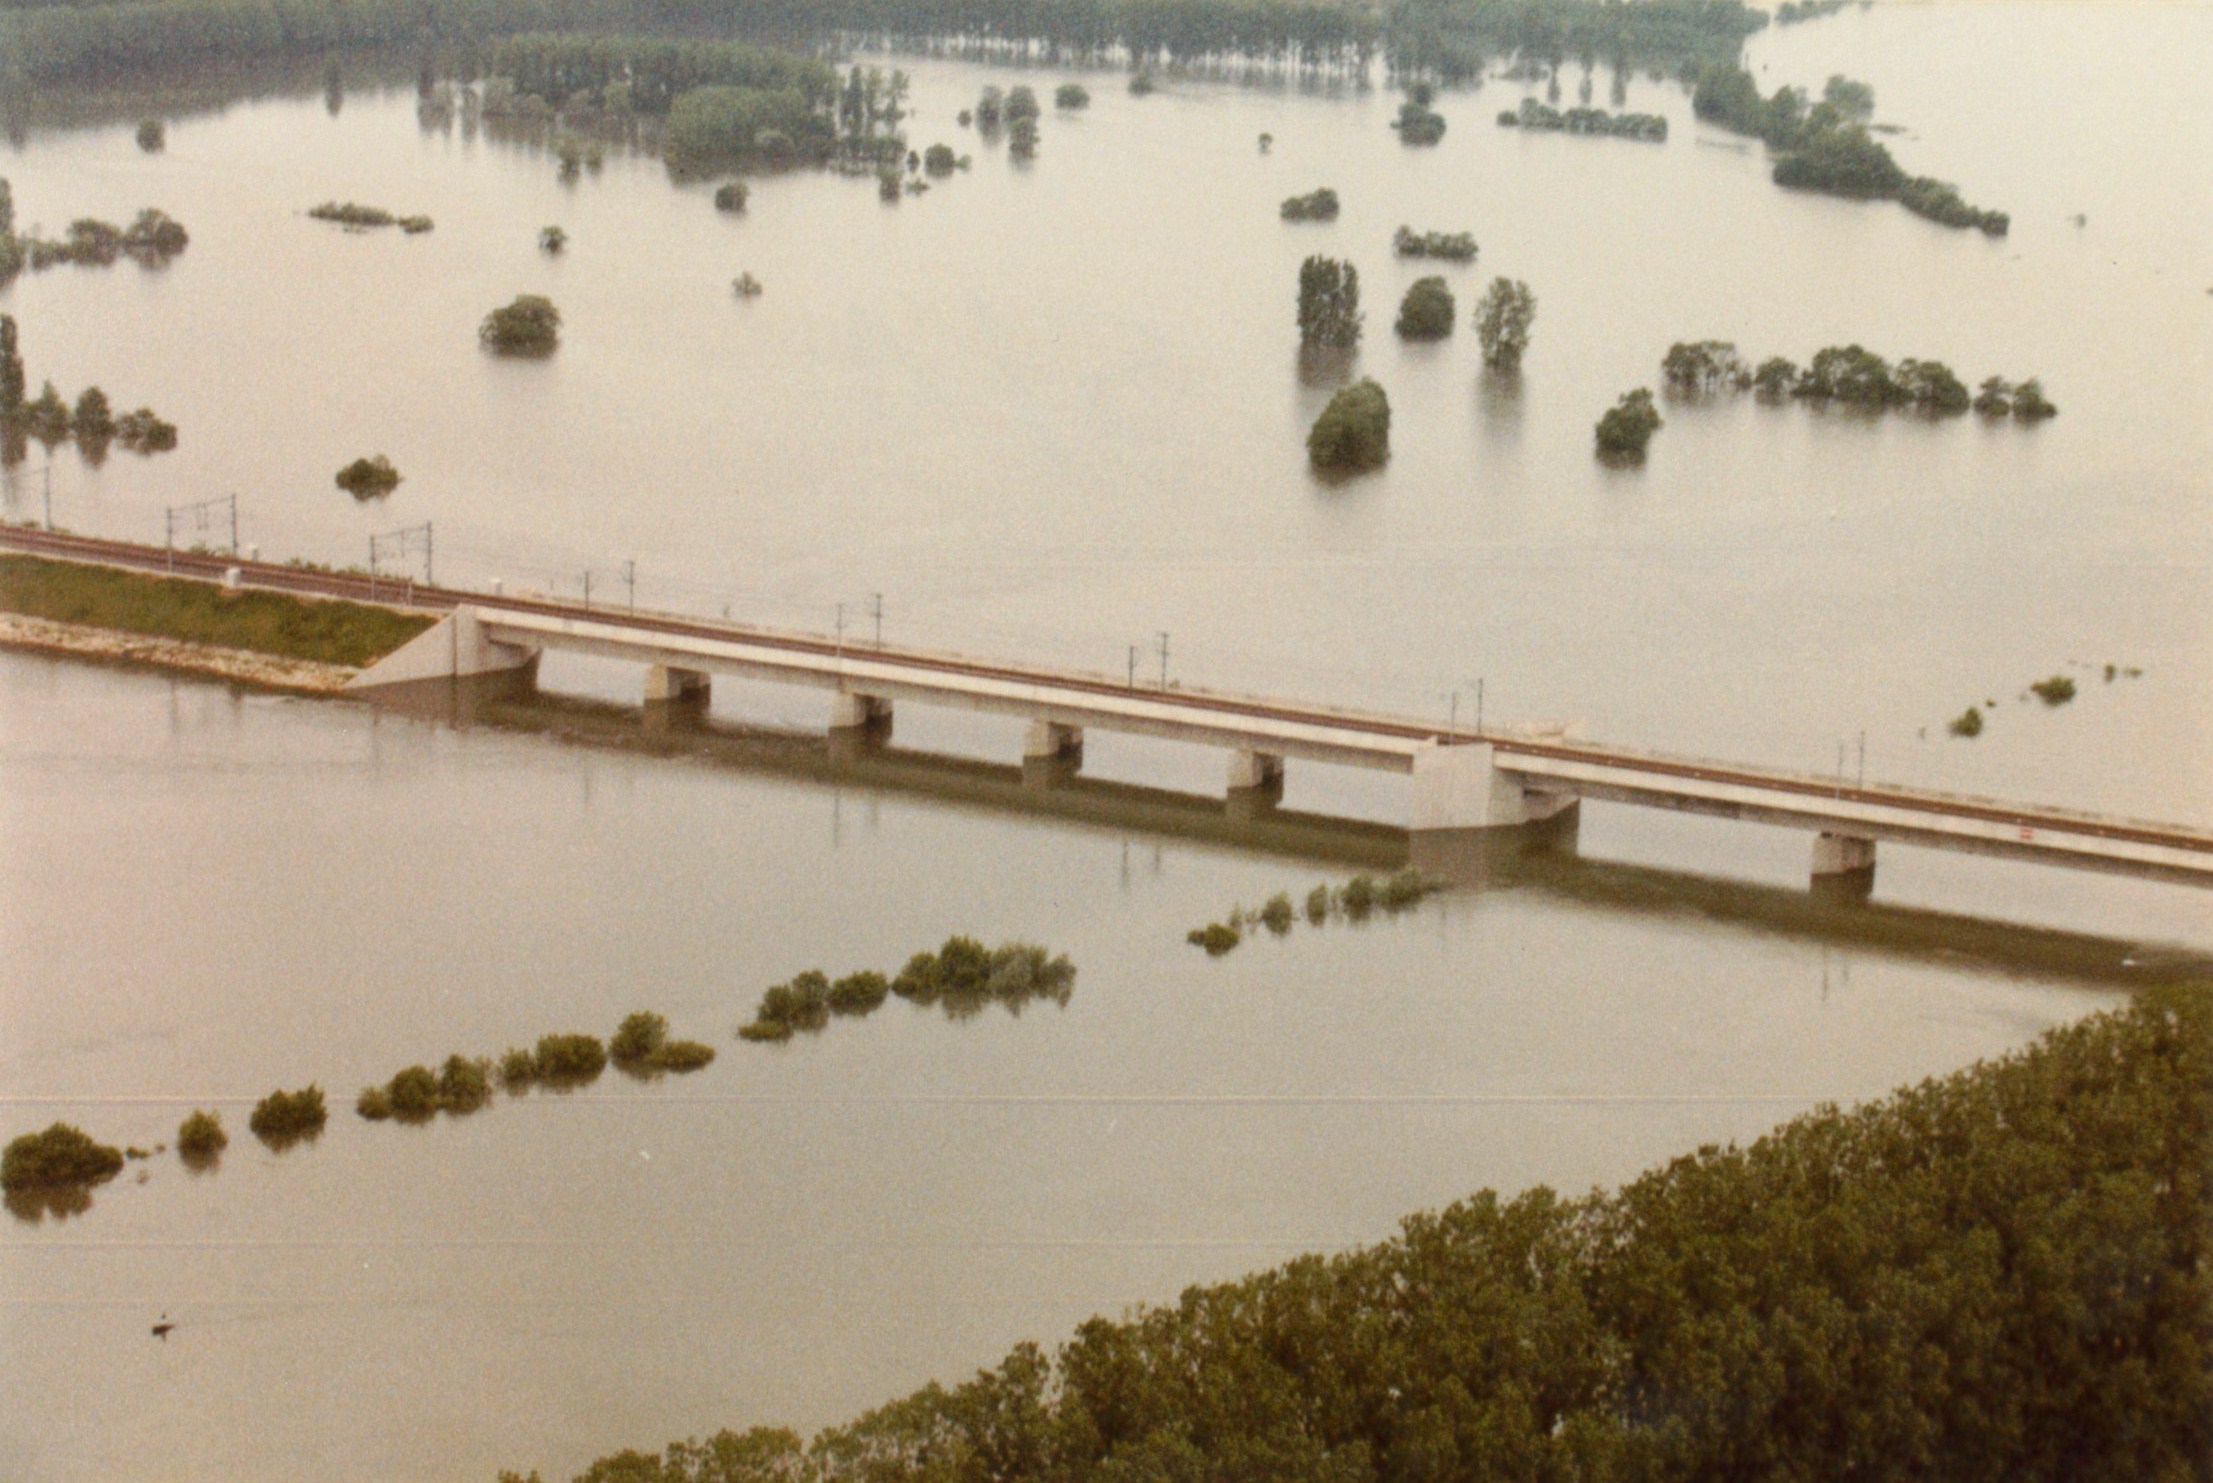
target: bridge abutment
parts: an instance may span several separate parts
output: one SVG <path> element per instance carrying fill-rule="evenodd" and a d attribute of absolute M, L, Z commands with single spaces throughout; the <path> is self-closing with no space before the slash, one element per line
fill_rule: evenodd
<path fill-rule="evenodd" d="M 464 678 L 535 668 L 539 651 L 535 648 L 496 642 L 487 637 L 479 612 L 473 607 L 460 606 L 419 635 L 356 675 L 345 687 L 353 692 L 429 680 Z"/>

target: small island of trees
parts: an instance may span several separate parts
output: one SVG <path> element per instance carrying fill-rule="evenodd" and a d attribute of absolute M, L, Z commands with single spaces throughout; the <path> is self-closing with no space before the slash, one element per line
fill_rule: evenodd
<path fill-rule="evenodd" d="M 1381 466 L 1389 457 L 1390 406 L 1383 388 L 1372 379 L 1364 379 L 1337 392 L 1314 423 L 1307 440 L 1311 466 L 1318 472 L 1333 474 L 1358 473 Z"/>
<path fill-rule="evenodd" d="M 1668 125 L 1664 116 L 1626 112 L 1614 115 L 1592 107 L 1577 107 L 1562 111 L 1526 97 L 1517 111 L 1501 111 L 1497 121 L 1502 127 L 1516 127 L 1535 132 L 1554 132 L 1665 143 L 1668 137 Z"/>
<path fill-rule="evenodd" d="M 396 226 L 407 235 L 418 235 L 431 231 L 435 225 L 428 215 L 398 215 L 384 208 L 356 203 L 325 202 L 309 209 L 307 215 L 312 219 L 334 223 L 349 231 L 357 232 Z"/>
<path fill-rule="evenodd" d="M 391 493 L 402 481 L 402 477 L 386 456 L 380 453 L 370 457 L 358 458 L 340 469 L 335 477 L 335 484 L 358 500 L 382 497 Z"/>
<path fill-rule="evenodd" d="M 181 1158 L 189 1165 L 206 1165 L 215 1160 L 228 1145 L 228 1137 L 216 1113 L 196 1109 L 181 1122 L 177 1137 L 177 1148 Z"/>
<path fill-rule="evenodd" d="M 64 264 L 105 268 L 126 256 L 148 270 L 165 266 L 189 246 L 189 234 L 180 223 L 158 208 L 145 208 L 125 228 L 92 217 L 74 220 L 63 238 L 57 240 L 17 234 L 11 186 L 0 178 L 0 286 L 27 270 L 38 271 Z"/>
<path fill-rule="evenodd" d="M 1358 269 L 1345 260 L 1316 255 L 1308 257 L 1301 266 L 1297 302 L 1297 321 L 1302 346 L 1308 349 L 1349 349 L 1358 343 L 1363 326 Z"/>
<path fill-rule="evenodd" d="M 1596 450 L 1602 460 L 1621 463 L 1642 462 L 1651 438 L 1664 424 L 1648 388 L 1639 388 L 1623 395 L 1598 421 L 1595 432 Z"/>
<path fill-rule="evenodd" d="M 1441 231 L 1416 232 L 1409 226 L 1401 225 L 1393 235 L 1393 248 L 1397 256 L 1404 258 L 1429 258 L 1458 263 L 1473 261 L 1479 252 L 1473 233 L 1463 232 L 1453 233 Z"/>
<path fill-rule="evenodd" d="M 1452 293 L 1441 276 L 1427 276 L 1416 280 L 1404 296 L 1394 328 L 1400 337 L 1415 340 L 1435 340 L 1451 336 L 1455 325 L 1456 305 Z"/>
<path fill-rule="evenodd" d="M 1280 214 L 1285 221 L 1334 221 L 1340 213 L 1340 201 L 1334 189 L 1324 187 L 1304 195 L 1287 198 L 1281 203 Z"/>
<path fill-rule="evenodd" d="M 546 297 L 535 295 L 520 295 L 509 304 L 488 314 L 480 327 L 480 341 L 488 348 L 502 355 L 537 357 L 548 356 L 557 348 L 561 318 L 558 310 Z"/>
<path fill-rule="evenodd" d="M 1009 942 L 991 950 L 969 936 L 953 936 L 935 951 L 917 952 L 894 978 L 866 969 L 833 981 L 821 970 L 809 970 L 764 991 L 753 1019 L 739 1028 L 739 1038 L 752 1042 L 781 1043 L 800 1033 L 819 1033 L 836 1017 L 866 1017 L 894 995 L 922 1007 L 936 1007 L 955 1020 L 969 1019 L 994 1003 L 1018 1014 L 1027 1003 L 1041 998 L 1064 1007 L 1072 994 L 1076 971 L 1069 959 L 1030 942 Z"/>
<path fill-rule="evenodd" d="M 85 388 L 72 409 L 51 381 L 45 382 L 38 397 L 26 399 L 26 376 L 14 317 L 0 313 L 0 436 L 15 440 L 34 436 L 50 447 L 74 436 L 80 452 L 91 462 L 103 458 L 112 442 L 140 455 L 175 449 L 178 439 L 177 429 L 146 407 L 116 416 L 105 392 L 97 386 Z"/>
<path fill-rule="evenodd" d="M 0 1189 L 10 1193 L 89 1187 L 113 1178 L 125 1165 L 121 1149 L 100 1143 L 75 1126 L 57 1121 L 42 1132 L 25 1134 L 11 1140 L 0 1154 Z"/>
<path fill-rule="evenodd" d="M 1897 200 L 1913 213 L 1952 228 L 1975 228 L 1991 236 L 2006 236 L 2010 223 L 2007 213 L 1968 206 L 1953 185 L 1927 177 L 1910 177 L 1869 130 L 1864 118 L 1873 108 L 1873 89 L 1839 76 L 1831 78 L 1822 101 L 1809 105 L 1803 90 L 1787 87 L 1763 98 L 1751 74 L 1734 61 L 1712 63 L 1700 73 L 1692 102 L 1698 117 L 1732 131 L 1761 139 L 1777 157 L 1771 177 L 1781 186 L 1856 199 Z"/>
<path fill-rule="evenodd" d="M 1528 346 L 1536 310 L 1536 298 L 1525 282 L 1496 277 L 1477 306 L 1474 323 L 1481 343 L 1484 363 L 1495 370 L 1509 373 L 1517 371 Z"/>
<path fill-rule="evenodd" d="M 1440 141 L 1446 130 L 1446 120 L 1433 110 L 1434 87 L 1426 81 L 1416 81 L 1407 88 L 1407 95 L 1391 127 L 1397 131 L 1402 143 L 1414 145 L 1434 145 Z"/>

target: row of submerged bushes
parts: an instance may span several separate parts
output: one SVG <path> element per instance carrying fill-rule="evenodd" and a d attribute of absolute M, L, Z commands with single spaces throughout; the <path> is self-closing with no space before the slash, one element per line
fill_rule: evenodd
<path fill-rule="evenodd" d="M 1547 1187 L 1479 1194 L 1408 1218 L 1388 1241 L 1331 1256 L 1307 1255 L 1239 1280 L 1189 1287 L 1175 1301 L 1084 1321 L 1055 1351 L 1027 1342 L 969 1380 L 926 1386 L 812 1438 L 770 1426 L 599 1458 L 579 1483 L 1044 1483 L 1071 1479 L 1414 1483 L 1451 1479 L 1575 1480 L 1579 1483 L 1721 1483 L 1725 1480 L 1945 1479 L 1963 1483 L 2143 1483 L 2204 1478 L 2213 1447 L 2213 1268 L 2205 1260 L 2213 1193 L 2213 990 L 2198 985 L 2144 990 L 2125 1005 L 2051 1029 L 2025 1048 L 1847 1110 L 1825 1103 L 1746 1146 L 1707 1144 L 1614 1189 L 1566 1199 Z"/>
<path fill-rule="evenodd" d="M 1011 940 L 992 950 L 973 938 L 955 935 L 937 950 L 916 953 L 894 977 L 863 970 L 832 981 L 820 970 L 810 970 L 765 991 L 753 1019 L 738 1030 L 739 1037 L 754 1042 L 784 1042 L 798 1033 L 817 1033 L 835 1017 L 865 1017 L 893 995 L 923 1007 L 935 1006 L 954 1019 L 966 1019 L 995 1004 L 1017 1013 L 1032 1000 L 1041 998 L 1063 1007 L 1072 995 L 1076 971 L 1070 960 L 1036 944 Z"/>
<path fill-rule="evenodd" d="M 1409 866 L 1380 879 L 1363 873 L 1338 886 L 1321 883 L 1308 892 L 1299 906 L 1288 892 L 1278 892 L 1257 908 L 1234 907 L 1225 918 L 1188 932 L 1185 939 L 1211 956 L 1221 956 L 1235 949 L 1247 935 L 1262 929 L 1279 938 L 1288 934 L 1302 914 L 1310 926 L 1318 928 L 1334 921 L 1360 923 L 1377 914 L 1397 916 L 1447 888 L 1445 881 Z"/>
<path fill-rule="evenodd" d="M 437 1071 L 420 1064 L 404 1068 L 383 1085 L 363 1088 L 355 1108 L 364 1119 L 424 1122 L 441 1112 L 456 1116 L 474 1112 L 489 1103 L 495 1086 L 517 1097 L 536 1087 L 559 1091 L 572 1090 L 596 1080 L 610 1063 L 637 1079 L 699 1070 L 714 1060 L 715 1050 L 701 1042 L 669 1039 L 666 1017 L 646 1010 L 626 1016 L 609 1042 L 579 1032 L 542 1035 L 534 1047 L 511 1047 L 498 1058 L 451 1055 Z"/>
<path fill-rule="evenodd" d="M 1665 143 L 1668 137 L 1668 124 L 1665 116 L 1628 112 L 1612 114 L 1593 107 L 1574 107 L 1564 111 L 1553 108 L 1533 98 L 1524 98 L 1517 111 L 1501 111 L 1497 118 L 1498 125 L 1540 132 L 1557 132 Z"/>
<path fill-rule="evenodd" d="M 418 235 L 431 231 L 435 223 L 426 215 L 398 215 L 384 208 L 355 203 L 324 202 L 310 209 L 306 214 L 312 219 L 334 223 L 354 232 L 396 226 L 405 234 Z"/>
<path fill-rule="evenodd" d="M 63 264 L 106 268 L 125 256 L 149 269 L 164 266 L 189 246 L 189 233 L 176 220 L 157 208 L 142 209 L 127 228 L 91 217 L 74 220 L 60 240 L 18 234 L 11 185 L 0 178 L 0 285 L 9 282 L 26 269 L 36 271 Z"/>
<path fill-rule="evenodd" d="M 2019 697 L 2023 703 L 2033 698 L 2047 708 L 2054 708 L 2071 703 L 2079 693 L 2078 682 L 2066 673 L 2057 673 L 2025 687 Z M 1979 705 L 1972 705 L 1946 724 L 1948 733 L 1957 738 L 1974 739 L 1985 729 L 1985 714 L 1995 714 L 1997 707 L 1996 699 L 1987 699 Z M 2143 675 L 2143 668 L 2108 662 L 2102 666 L 2104 683 L 2111 685 L 2117 679 L 2135 680 Z"/>
<path fill-rule="evenodd" d="M 1769 401 L 1790 398 L 1875 409 L 1911 409 L 1938 416 L 1958 415 L 1971 410 L 1989 419 L 2008 417 L 2034 424 L 2058 414 L 2035 377 L 2015 383 L 1997 375 L 1985 379 L 1975 394 L 1942 362 L 1909 358 L 1893 363 L 1857 344 L 1821 349 L 1803 369 L 1784 357 L 1769 357 L 1755 367 L 1738 354 L 1733 342 L 1709 341 L 1675 343 L 1664 357 L 1660 371 L 1669 390 L 1685 396 L 1753 391 Z"/>

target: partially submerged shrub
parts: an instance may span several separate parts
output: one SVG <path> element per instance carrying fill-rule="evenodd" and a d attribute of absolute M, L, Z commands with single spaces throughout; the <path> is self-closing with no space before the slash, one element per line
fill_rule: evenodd
<path fill-rule="evenodd" d="M 537 1042 L 534 1058 L 536 1079 L 557 1084 L 578 1084 L 595 1078 L 604 1070 L 608 1059 L 606 1049 L 598 1038 L 587 1034 L 562 1033 L 543 1036 Z"/>
<path fill-rule="evenodd" d="M 500 354 L 526 356 L 549 356 L 557 347 L 561 318 L 558 310 L 546 297 L 535 295 L 519 295 L 510 304 L 489 313 L 480 326 L 480 341 Z"/>
<path fill-rule="evenodd" d="M 381 497 L 390 494 L 402 481 L 402 477 L 387 457 L 380 453 L 371 457 L 358 458 L 340 469 L 334 479 L 335 484 L 358 500 Z"/>
<path fill-rule="evenodd" d="M 666 1042 L 657 1052 L 653 1063 L 656 1069 L 682 1074 L 702 1068 L 714 1059 L 716 1052 L 712 1047 L 698 1041 L 677 1040 Z"/>
<path fill-rule="evenodd" d="M 1416 280 L 1403 298 L 1395 329 L 1402 338 L 1418 340 L 1434 340 L 1450 336 L 1454 328 L 1456 309 L 1454 297 L 1441 276 L 1427 276 Z"/>
<path fill-rule="evenodd" d="M 2069 702 L 2076 697 L 2077 690 L 2076 683 L 2072 678 L 2064 675 L 2055 675 L 2032 685 L 2028 688 L 2047 706 L 2055 707 Z"/>
<path fill-rule="evenodd" d="M 1981 709 L 1972 706 L 1948 723 L 1948 730 L 1951 735 L 1970 739 L 1978 736 L 1984 728 L 1984 721 Z"/>
<path fill-rule="evenodd" d="M 748 270 L 740 274 L 733 282 L 733 290 L 740 299 L 747 299 L 760 296 L 764 291 L 764 285 Z"/>
<path fill-rule="evenodd" d="M 646 1061 L 667 1042 L 667 1023 L 665 1017 L 653 1012 L 641 1011 L 627 1016 L 621 1023 L 609 1044 L 609 1057 L 619 1065 Z"/>
<path fill-rule="evenodd" d="M 1384 390 L 1370 378 L 1338 391 L 1311 428 L 1308 443 L 1311 466 L 1324 472 L 1358 472 L 1380 466 L 1389 456 L 1390 407 Z"/>
<path fill-rule="evenodd" d="M 165 148 L 166 140 L 165 122 L 157 118 L 149 118 L 138 123 L 135 135 L 136 143 L 141 150 L 148 153 L 159 153 Z"/>
<path fill-rule="evenodd" d="M 746 209 L 749 197 L 749 185 L 743 180 L 731 179 L 718 186 L 713 195 L 713 205 L 717 211 L 732 214 L 742 213 Z"/>
<path fill-rule="evenodd" d="M 1340 213 L 1341 205 L 1337 194 L 1332 188 L 1318 188 L 1306 195 L 1289 197 L 1281 203 L 1280 214 L 1285 221 L 1334 221 Z"/>
<path fill-rule="evenodd" d="M 0 1188 L 9 1192 L 92 1185 L 114 1177 L 125 1164 L 121 1150 L 98 1142 L 74 1126 L 58 1121 L 42 1132 L 25 1134 L 13 1139 L 0 1154 Z"/>
<path fill-rule="evenodd" d="M 1325 884 L 1316 886 L 1307 896 L 1304 909 L 1307 919 L 1311 925 L 1320 926 L 1326 922 L 1332 907 L 1332 897 L 1329 887 Z"/>
<path fill-rule="evenodd" d="M 942 143 L 929 146 L 923 153 L 923 167 L 926 173 L 933 176 L 943 176 L 951 174 L 956 169 L 957 157 L 952 148 Z"/>
<path fill-rule="evenodd" d="M 158 416 L 149 408 L 143 407 L 115 419 L 115 440 L 129 451 L 144 454 L 173 450 L 177 445 L 178 435 L 176 427 Z"/>
<path fill-rule="evenodd" d="M 1417 868 L 1409 866 L 1396 872 L 1385 880 L 1378 897 L 1380 904 L 1386 912 L 1395 913 L 1411 908 L 1427 896 L 1443 889 L 1444 882 L 1428 876 Z"/>
<path fill-rule="evenodd" d="M 2017 421 L 2038 422 L 2057 415 L 2058 409 L 2044 396 L 2039 379 L 2031 377 L 2014 388 L 2012 412 Z"/>
<path fill-rule="evenodd" d="M 438 1098 L 441 1109 L 451 1114 L 461 1114 L 477 1110 L 489 1099 L 491 1064 L 488 1059 L 463 1057 L 457 1054 L 449 1057 L 439 1072 L 437 1083 Z"/>
<path fill-rule="evenodd" d="M 1650 440 L 1663 424 L 1649 389 L 1640 388 L 1623 395 L 1615 406 L 1602 415 L 1595 429 L 1596 450 L 1602 458 L 1624 461 L 1634 461 L 1643 459 Z"/>
<path fill-rule="evenodd" d="M 560 225 L 548 225 L 541 229 L 538 240 L 540 249 L 549 255 L 558 256 L 565 250 L 568 235 Z"/>
<path fill-rule="evenodd" d="M 271 1147 L 281 1149 L 298 1140 L 318 1135 L 328 1120 L 323 1091 L 313 1083 L 294 1091 L 277 1090 L 262 1099 L 253 1110 L 249 1122 L 250 1130 Z"/>
<path fill-rule="evenodd" d="M 1353 877 L 1343 888 L 1338 899 L 1343 910 L 1349 919 L 1356 921 L 1365 919 L 1372 911 L 1378 898 L 1376 883 L 1371 876 L 1363 874 Z"/>
<path fill-rule="evenodd" d="M 188 1162 L 204 1162 L 214 1159 L 227 1145 L 228 1139 L 217 1114 L 196 1109 L 182 1121 L 177 1136 L 177 1147 L 181 1157 Z"/>
<path fill-rule="evenodd" d="M 1282 936 L 1289 932 L 1294 922 L 1294 910 L 1289 894 L 1279 892 L 1268 899 L 1261 909 L 1259 919 L 1273 935 Z"/>
<path fill-rule="evenodd" d="M 1213 922 L 1202 928 L 1194 929 L 1187 934 L 1187 941 L 1204 949 L 1209 957 L 1219 957 L 1235 949 L 1242 940 L 1242 933 L 1237 927 L 1221 922 Z"/>
<path fill-rule="evenodd" d="M 440 1090 L 438 1076 L 425 1065 L 412 1065 L 395 1074 L 387 1085 L 386 1100 L 393 1115 L 404 1120 L 425 1120 L 433 1116 L 440 1106 Z"/>
<path fill-rule="evenodd" d="M 1394 252 L 1400 257 L 1419 258 L 1432 258 L 1456 262 L 1473 261 L 1478 254 L 1478 246 L 1471 232 L 1450 233 L 1441 231 L 1416 232 L 1408 226 L 1402 224 L 1393 235 Z"/>
<path fill-rule="evenodd" d="M 860 971 L 841 978 L 832 984 L 828 992 L 829 1007 L 835 1014 L 853 1016 L 866 1015 L 880 1006 L 889 994 L 889 981 L 883 974 L 872 971 Z"/>
<path fill-rule="evenodd" d="M 1068 110 L 1087 108 L 1091 101 L 1089 92 L 1082 84 L 1071 82 L 1058 85 L 1055 94 L 1055 104 L 1057 108 Z"/>

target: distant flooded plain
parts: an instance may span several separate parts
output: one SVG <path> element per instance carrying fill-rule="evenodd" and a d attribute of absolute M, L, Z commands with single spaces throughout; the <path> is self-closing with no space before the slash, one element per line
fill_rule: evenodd
<path fill-rule="evenodd" d="M 1699 129 L 1677 89 L 1633 80 L 1625 105 L 1671 117 L 1666 146 L 1501 131 L 1518 86 L 1447 95 L 1442 145 L 1402 149 L 1386 91 L 1332 98 L 1182 82 L 1139 100 L 1106 75 L 1021 168 L 952 121 L 982 85 L 1055 76 L 916 63 L 914 143 L 952 142 L 976 163 L 926 195 L 885 207 L 865 180 L 760 179 L 742 219 L 628 157 L 565 187 L 543 151 L 418 127 L 412 91 L 248 102 L 172 122 L 165 154 L 141 155 L 126 126 L 31 134 L 0 158 L 26 224 L 164 206 L 194 237 L 165 272 L 53 270 L 0 292 L 38 380 L 153 405 L 182 429 L 174 455 L 52 461 L 58 523 L 159 540 L 164 506 L 232 492 L 262 553 L 358 562 L 371 533 L 433 520 L 441 578 L 626 595 L 659 605 L 861 633 L 881 592 L 888 636 L 1116 671 L 1167 631 L 1174 678 L 1461 717 L 1579 720 L 1585 735 L 1782 765 L 1867 768 L 1868 775 L 2202 823 L 2213 821 L 2208 392 L 2213 392 L 2213 108 L 2197 81 L 2213 15 L 2179 8 L 1874 7 L 1754 41 L 1761 85 L 1867 79 L 1900 159 L 2014 215 L 2008 239 L 1942 231 L 1895 208 L 1785 195 L 1743 141 Z M 1448 894 L 1403 918 L 1260 939 L 1210 962 L 1182 934 L 1236 905 L 1345 878 L 1348 861 L 820 777 L 786 776 L 18 655 L 0 660 L 0 1101 L 9 1134 L 60 1118 L 150 1148 L 195 1104 L 222 1110 L 233 1143 L 214 1173 L 136 1162 L 81 1214 L 0 1229 L 0 1475 L 30 1479 L 565 1476 L 602 1451 L 762 1421 L 812 1427 L 1182 1286 L 1388 1235 L 1397 1217 L 1490 1186 L 1613 1184 L 1668 1156 L 2004 1051 L 2115 996 L 2054 968 L 1811 934 L 1645 877 L 1646 910 L 1533 887 Z M 1681 338 L 1803 359 L 1830 342 L 1943 359 L 1964 377 L 2041 375 L 2062 416 L 2039 429 L 1676 403 L 1641 472 L 1593 462 L 1590 424 Z M 780 1048 L 735 1041 L 762 989 L 806 968 L 889 970 L 952 933 L 1039 940 L 1079 965 L 1071 1002 L 957 1021 L 901 1003 Z M 643 1007 L 721 1053 L 697 1076 L 535 1095 L 418 1129 L 360 1122 L 352 1094 L 404 1065 L 613 1025 Z M 2213 946 L 2204 893 L 1885 848 L 1879 899 L 2096 933 L 2152 952 Z M 1380 475 L 1326 487 L 1306 474 L 1302 434 L 1331 389 L 1300 373 L 1291 310 L 1297 263 L 1321 250 L 1362 268 L 1369 330 L 1356 367 L 1391 392 L 1394 458 Z M 1582 853 L 1787 887 L 1803 882 L 1803 836 L 1590 807 Z M 1388 253 L 1398 224 L 1476 233 L 1453 340 L 1407 349 L 1388 330 L 1411 265 Z M 1485 378 L 1465 317 L 1494 274 L 1529 280 L 1539 320 L 1519 383 Z M 519 291 L 561 304 L 564 347 L 542 365 L 485 360 L 475 321 Z M 1214 755 L 1093 736 L 1086 772 L 1202 792 L 1221 783 Z M 333 1097 L 319 1142 L 275 1156 L 244 1133 L 256 1096 L 316 1079 Z M 1288 806 L 1392 819 L 1403 784 L 1293 767 Z M 1011 761 L 1016 730 L 907 709 L 900 743 Z M 330 197 L 431 214 L 429 236 L 347 235 L 303 215 Z M 717 718 L 814 727 L 818 698 L 727 685 Z M 379 450 L 407 480 L 366 506 L 330 486 L 340 463 Z M 553 688 L 635 700 L 635 674 L 549 664 Z M 1275 203 L 1322 184 L 1346 198 L 1334 226 L 1286 226 Z M 11 519 L 40 511 L 39 452 L 0 479 Z M 1978 742 L 1945 739 L 1943 721 L 1979 700 L 1999 703 Z M 2082 693 L 2059 709 L 2017 697 L 2062 670 Z"/>

